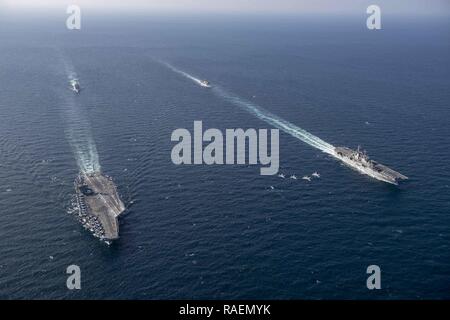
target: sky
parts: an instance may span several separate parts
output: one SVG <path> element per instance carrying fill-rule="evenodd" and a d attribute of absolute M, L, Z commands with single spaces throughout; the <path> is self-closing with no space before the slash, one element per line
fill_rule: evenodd
<path fill-rule="evenodd" d="M 407 14 L 450 14 L 450 0 L 125 0 L 9 0 L 0 0 L 0 9 L 17 10 L 36 9 L 64 9 L 71 4 L 79 5 L 81 9 L 88 9 L 106 12 L 123 10 L 140 12 L 144 11 L 155 12 L 175 12 L 198 13 L 210 12 L 219 13 L 283 13 L 296 14 L 307 13 L 340 14 L 364 12 L 369 5 L 376 4 L 386 13 Z"/>

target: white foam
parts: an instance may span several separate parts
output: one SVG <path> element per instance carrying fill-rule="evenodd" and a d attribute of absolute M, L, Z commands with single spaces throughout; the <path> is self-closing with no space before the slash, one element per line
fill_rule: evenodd
<path fill-rule="evenodd" d="M 334 155 L 334 146 L 294 124 L 287 121 L 277 116 L 257 105 L 253 103 L 236 96 L 217 86 L 212 89 L 216 94 L 230 102 L 244 109 L 264 121 L 300 140 L 328 154 Z"/>
<path fill-rule="evenodd" d="M 326 142 L 318 137 L 299 127 L 273 114 L 261 107 L 249 101 L 247 101 L 235 95 L 216 85 L 214 85 L 212 89 L 213 92 L 220 97 L 242 108 L 262 120 L 279 129 L 304 142 L 324 152 L 334 156 L 334 146 Z M 166 62 L 160 61 L 159 62 L 166 66 L 171 70 L 201 85 L 201 80 L 181 70 Z"/>
<path fill-rule="evenodd" d="M 92 135 L 89 123 L 82 111 L 77 100 L 77 97 L 71 92 L 68 90 L 66 103 L 63 110 L 64 114 L 64 119 L 67 125 L 66 130 L 67 137 L 71 146 L 74 151 L 78 166 L 81 172 L 90 173 L 100 171 L 100 166 L 98 154 L 95 142 Z M 63 56 L 63 61 L 65 68 L 65 72 L 69 81 L 72 80 L 77 79 L 77 75 L 71 63 Z"/>
<path fill-rule="evenodd" d="M 177 73 L 193 81 L 202 86 L 202 80 L 195 77 L 181 70 L 166 62 L 162 61 L 157 61 L 159 62 L 167 67 L 176 73 Z"/>

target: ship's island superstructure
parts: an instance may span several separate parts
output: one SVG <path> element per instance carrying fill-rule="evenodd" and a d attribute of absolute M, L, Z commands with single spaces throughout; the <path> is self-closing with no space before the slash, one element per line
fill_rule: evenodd
<path fill-rule="evenodd" d="M 119 227 L 118 218 L 125 209 L 124 205 L 120 198 L 112 178 L 99 172 L 91 173 L 80 173 L 75 180 L 75 184 L 77 203 L 79 210 L 79 218 L 84 227 L 92 232 L 95 237 L 108 242 L 119 238 Z"/>
<path fill-rule="evenodd" d="M 369 158 L 365 151 L 361 151 L 359 146 L 356 151 L 346 147 L 336 147 L 334 150 L 335 156 L 349 166 L 357 170 L 362 173 L 370 176 L 374 178 L 391 184 L 398 185 L 399 180 L 405 180 L 409 178 L 405 176 L 396 171 L 395 171 L 384 165 L 378 163 L 370 159 Z"/>

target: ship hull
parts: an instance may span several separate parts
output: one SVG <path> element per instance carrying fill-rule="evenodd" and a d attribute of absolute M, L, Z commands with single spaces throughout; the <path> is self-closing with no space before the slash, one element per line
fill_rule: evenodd
<path fill-rule="evenodd" d="M 80 88 L 76 86 L 73 85 L 72 87 L 72 91 L 73 91 L 78 94 L 79 94 L 80 90 Z"/>
<path fill-rule="evenodd" d="M 118 218 L 126 208 L 120 198 L 115 185 L 111 178 L 98 172 L 87 174 L 81 173 L 75 180 L 76 199 L 79 210 L 80 219 L 84 227 L 89 230 L 97 237 L 106 241 L 114 240 L 119 238 L 119 225 Z"/>
<path fill-rule="evenodd" d="M 355 170 L 363 174 L 371 177 L 380 181 L 381 181 L 394 185 L 398 185 L 397 179 L 388 177 L 382 174 L 377 172 L 370 168 L 364 166 L 344 156 L 339 155 L 336 151 L 333 155 L 340 160 L 346 165 Z"/>

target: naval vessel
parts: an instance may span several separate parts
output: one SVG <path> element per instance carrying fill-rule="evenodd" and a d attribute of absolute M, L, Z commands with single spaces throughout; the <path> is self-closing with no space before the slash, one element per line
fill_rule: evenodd
<path fill-rule="evenodd" d="M 80 173 L 75 180 L 76 197 L 79 215 L 80 220 L 84 227 L 92 232 L 94 236 L 108 242 L 119 238 L 119 227 L 118 218 L 125 209 L 124 205 L 120 198 L 112 178 L 99 172 L 91 173 Z"/>
<path fill-rule="evenodd" d="M 205 80 L 201 80 L 200 83 L 200 85 L 207 88 L 211 88 L 211 85 L 209 81 Z"/>
<path fill-rule="evenodd" d="M 397 185 L 400 180 L 405 180 L 409 178 L 405 176 L 396 171 L 393 170 L 388 167 L 370 159 L 365 151 L 362 151 L 358 145 L 358 150 L 353 150 L 349 148 L 345 147 L 336 147 L 334 150 L 335 156 L 349 166 L 357 170 L 362 173 L 370 176 L 376 179 L 392 184 Z"/>
<path fill-rule="evenodd" d="M 71 88 L 74 92 L 78 94 L 81 90 L 79 82 L 77 79 L 72 79 L 71 81 L 70 79 L 70 84 Z"/>

